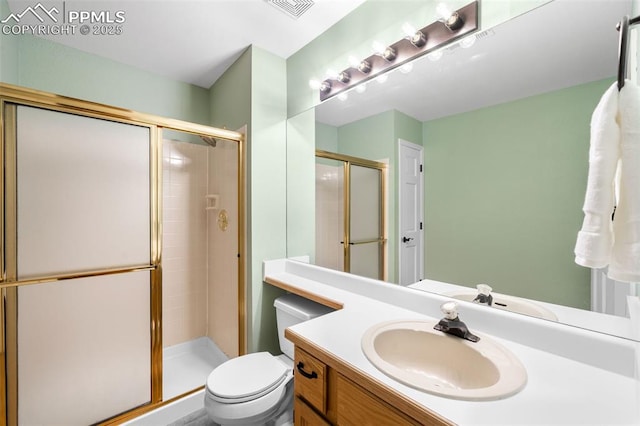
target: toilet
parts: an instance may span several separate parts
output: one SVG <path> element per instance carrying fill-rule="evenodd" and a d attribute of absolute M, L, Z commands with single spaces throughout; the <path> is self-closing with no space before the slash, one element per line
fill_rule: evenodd
<path fill-rule="evenodd" d="M 278 297 L 274 302 L 280 348 L 284 354 L 275 357 L 268 352 L 251 353 L 229 360 L 214 369 L 207 378 L 204 405 L 210 419 L 219 425 L 241 425 L 246 426 L 269 425 L 280 426 L 293 424 L 292 412 L 293 406 L 293 344 L 284 338 L 284 330 L 291 326 L 333 311 L 332 309 L 293 294 Z"/>

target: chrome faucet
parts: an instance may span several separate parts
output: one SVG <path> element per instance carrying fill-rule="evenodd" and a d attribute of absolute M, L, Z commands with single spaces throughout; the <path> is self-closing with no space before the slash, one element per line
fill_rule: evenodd
<path fill-rule="evenodd" d="M 493 297 L 491 294 L 492 289 L 489 285 L 485 284 L 478 284 L 476 287 L 478 291 L 477 296 L 473 299 L 473 303 L 485 305 L 492 306 L 493 301 Z"/>
<path fill-rule="evenodd" d="M 465 323 L 460 320 L 457 311 L 457 303 L 453 302 L 447 302 L 441 305 L 441 309 L 445 316 L 434 327 L 433 329 L 446 333 L 474 342 L 478 342 L 481 338 L 471 333 Z"/>

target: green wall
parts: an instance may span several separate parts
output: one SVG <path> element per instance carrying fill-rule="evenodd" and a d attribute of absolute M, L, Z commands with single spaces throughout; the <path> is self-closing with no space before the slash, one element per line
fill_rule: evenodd
<path fill-rule="evenodd" d="M 210 89 L 211 125 L 235 130 L 247 124 L 247 180 L 248 184 L 247 203 L 247 299 L 248 347 L 249 352 L 268 350 L 275 354 L 279 352 L 273 300 L 283 292 L 262 282 L 262 260 L 282 258 L 286 256 L 286 82 L 285 60 L 254 46 L 247 49 Z"/>
<path fill-rule="evenodd" d="M 287 159 L 286 146 L 286 64 L 285 60 L 261 49 L 253 47 L 251 88 L 252 92 L 251 106 L 252 120 L 251 141 L 248 154 L 250 163 L 249 188 L 250 194 L 249 229 L 251 242 L 250 252 L 252 269 L 250 278 L 252 313 L 249 346 L 249 352 L 267 350 L 273 353 L 280 353 L 273 304 L 274 299 L 284 292 L 262 281 L 262 261 L 286 257 L 286 226 L 287 222 L 286 199 L 286 163 Z"/>
<path fill-rule="evenodd" d="M 18 38 L 4 34 L 0 31 L 0 82 L 3 82 L 11 84 L 18 84 Z M 0 0 L 0 19 L 3 19 L 11 13 L 6 0 Z"/>
<path fill-rule="evenodd" d="M 425 273 L 428 278 L 470 286 L 487 282 L 496 291 L 554 303 L 588 309 L 590 305 L 590 270 L 576 265 L 573 258 L 575 239 L 583 218 L 582 211 L 588 166 L 590 117 L 599 99 L 612 80 L 607 79 L 424 123 L 425 171 Z"/>
<path fill-rule="evenodd" d="M 318 122 L 315 122 L 315 148 L 321 150 L 332 152 L 339 152 L 338 143 L 338 128 L 333 126 Z"/>
<path fill-rule="evenodd" d="M 209 124 L 209 90 L 203 88 L 170 79 L 120 63 L 40 38 L 27 35 L 15 36 L 19 47 L 18 62 L 19 75 L 17 81 L 12 83 L 22 86 L 67 96 L 134 110 L 142 112 L 204 124 Z"/>
<path fill-rule="evenodd" d="M 315 155 L 316 145 L 313 138 L 308 138 L 307 135 L 334 129 L 329 126 L 318 126 L 315 120 L 315 114 L 312 109 L 287 120 L 287 158 L 295 158 L 296 161 L 287 162 L 287 190 L 300 195 L 296 197 L 287 197 L 287 253 L 298 253 L 302 255 L 308 255 L 311 263 L 315 263 L 315 240 L 316 236 L 315 227 L 315 210 L 310 210 L 307 215 L 302 216 L 296 213 L 307 209 L 307 206 L 315 206 L 315 192 L 308 188 L 315 188 L 315 175 L 306 171 L 315 169 Z M 333 132 L 336 136 L 337 144 L 337 132 Z"/>

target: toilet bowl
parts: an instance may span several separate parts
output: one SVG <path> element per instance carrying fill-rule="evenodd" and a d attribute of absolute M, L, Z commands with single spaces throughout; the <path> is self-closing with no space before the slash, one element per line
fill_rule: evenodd
<path fill-rule="evenodd" d="M 295 295 L 289 294 L 279 298 L 274 302 L 280 347 L 284 355 L 274 356 L 267 352 L 261 352 L 244 355 L 225 362 L 212 371 L 207 379 L 204 404 L 210 419 L 221 425 L 240 425 L 247 426 L 271 424 L 275 425 L 292 424 L 293 388 L 293 344 L 284 338 L 284 329 L 290 326 L 316 317 L 332 311 L 331 309 Z"/>

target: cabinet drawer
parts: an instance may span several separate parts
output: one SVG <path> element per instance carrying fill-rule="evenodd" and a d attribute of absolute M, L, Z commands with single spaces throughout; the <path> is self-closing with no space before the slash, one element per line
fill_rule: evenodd
<path fill-rule="evenodd" d="M 327 421 L 313 410 L 308 404 L 298 397 L 296 397 L 294 404 L 294 424 L 297 426 L 332 426 Z"/>
<path fill-rule="evenodd" d="M 319 360 L 300 349 L 295 348 L 294 372 L 294 384 L 295 394 L 303 399 L 321 413 L 326 415 L 327 407 L 326 388 L 327 366 Z"/>

